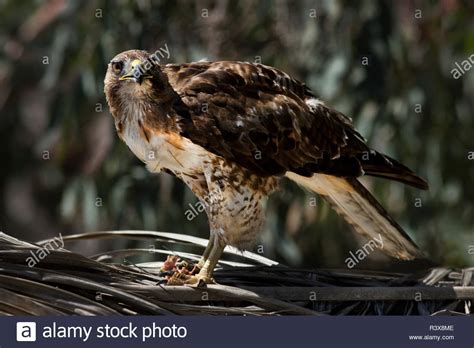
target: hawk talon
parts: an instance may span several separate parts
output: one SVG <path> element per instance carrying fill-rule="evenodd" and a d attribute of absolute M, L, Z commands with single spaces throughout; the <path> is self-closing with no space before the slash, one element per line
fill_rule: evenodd
<path fill-rule="evenodd" d="M 198 274 L 194 275 L 183 274 L 179 272 L 175 272 L 172 276 L 167 279 L 167 285 L 177 286 L 178 285 L 187 285 L 195 287 L 204 287 L 208 284 L 215 284 L 215 280 L 213 278 L 209 278 Z"/>
<path fill-rule="evenodd" d="M 199 265 L 200 264 L 195 264 L 191 271 L 190 270 L 190 274 L 195 275 L 196 275 L 200 272 L 201 268 Z"/>

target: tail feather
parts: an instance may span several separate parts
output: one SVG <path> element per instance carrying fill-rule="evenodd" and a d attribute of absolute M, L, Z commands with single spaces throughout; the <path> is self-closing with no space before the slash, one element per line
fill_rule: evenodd
<path fill-rule="evenodd" d="M 389 255 L 401 259 L 407 260 L 417 258 L 424 258 L 424 255 L 404 230 L 390 216 L 380 204 L 360 182 L 354 178 L 343 178 L 327 175 L 319 174 L 315 174 L 311 177 L 304 177 L 294 173 L 288 172 L 287 177 L 308 189 L 322 195 L 341 216 L 354 227 L 355 231 L 372 240 L 381 240 L 380 250 Z"/>
<path fill-rule="evenodd" d="M 359 159 L 365 174 L 397 181 L 420 189 L 427 190 L 428 188 L 428 183 L 422 178 L 417 175 L 410 169 L 394 159 L 386 155 L 374 151 L 372 155 L 366 160 L 361 160 Z"/>

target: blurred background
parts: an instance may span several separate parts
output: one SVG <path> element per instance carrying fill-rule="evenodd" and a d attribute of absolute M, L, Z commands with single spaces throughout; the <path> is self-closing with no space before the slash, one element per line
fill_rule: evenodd
<path fill-rule="evenodd" d="M 165 1 L 68 1 L 0 0 L 0 226 L 0 230 L 18 238 L 33 241 L 64 234 L 117 229 L 165 230 L 208 238 L 207 218 L 204 213 L 191 213 L 197 207 L 195 197 L 181 182 L 166 174 L 151 175 L 117 137 L 103 94 L 103 81 L 108 61 L 120 51 L 137 48 L 152 52 L 166 44 L 170 51 L 169 64 L 200 60 L 237 60 L 259 62 L 279 68 L 306 83 L 326 102 L 354 119 L 355 125 L 371 146 L 401 161 L 430 181 L 430 191 L 420 191 L 397 183 L 374 179 L 364 181 L 386 208 L 434 261 L 449 266 L 474 265 L 474 153 L 474 111 L 474 66 L 454 79 L 452 69 L 474 54 L 474 2 L 458 0 L 424 1 Z M 282 182 L 282 191 L 273 195 L 268 203 L 268 224 L 260 239 L 260 253 L 289 265 L 303 267 L 342 267 L 349 253 L 364 243 L 326 203 L 288 182 Z M 386 269 L 389 260 L 377 252 L 357 267 Z M 95 243 L 82 245 L 81 253 L 92 254 L 99 248 Z"/>

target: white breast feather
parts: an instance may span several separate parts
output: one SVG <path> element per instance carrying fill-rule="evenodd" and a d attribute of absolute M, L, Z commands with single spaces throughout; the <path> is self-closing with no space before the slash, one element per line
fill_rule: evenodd
<path fill-rule="evenodd" d="M 167 169 L 176 173 L 180 173 L 187 169 L 193 171 L 203 167 L 202 161 L 210 155 L 202 147 L 193 143 L 189 140 L 183 137 L 182 148 L 177 148 L 168 142 L 166 134 L 152 136 L 149 142 L 142 136 L 138 125 L 138 121 L 134 120 L 128 124 L 124 132 L 123 137 L 125 142 L 134 154 L 147 165 L 147 169 L 153 172 L 159 172 L 163 169 Z"/>

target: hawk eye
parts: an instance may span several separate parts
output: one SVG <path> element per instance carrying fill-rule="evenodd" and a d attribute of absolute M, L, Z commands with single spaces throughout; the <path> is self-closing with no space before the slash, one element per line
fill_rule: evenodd
<path fill-rule="evenodd" d="M 114 73 L 118 74 L 122 71 L 123 67 L 123 62 L 119 61 L 117 61 L 110 63 L 112 64 L 112 68 L 114 72 Z"/>

